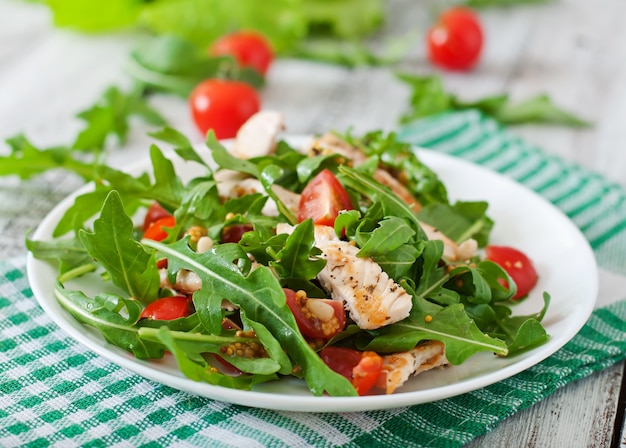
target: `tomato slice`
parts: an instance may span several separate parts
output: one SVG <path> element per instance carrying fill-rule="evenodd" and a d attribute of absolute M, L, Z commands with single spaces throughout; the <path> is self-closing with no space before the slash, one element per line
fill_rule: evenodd
<path fill-rule="evenodd" d="M 161 241 L 165 239 L 168 235 L 164 228 L 173 228 L 176 224 L 174 216 L 166 216 L 155 221 L 151 223 L 147 230 L 145 231 L 143 236 L 145 239 L 149 239 L 157 241 Z"/>
<path fill-rule="evenodd" d="M 315 224 L 322 225 L 333 226 L 334 222 L 340 211 L 345 210 L 350 210 L 354 208 L 347 192 L 332 172 L 325 168 L 309 182 L 302 192 L 299 203 L 298 212 L 298 220 L 301 222 L 311 218 Z"/>
<path fill-rule="evenodd" d="M 330 346 L 320 350 L 320 355 L 323 361 L 334 371 L 349 379 L 359 395 L 364 395 L 368 393 L 375 384 L 381 374 L 383 363 L 383 357 L 372 351 L 368 351 L 362 352 L 347 348 Z"/>
<path fill-rule="evenodd" d="M 508 246 L 497 246 L 493 245 L 485 247 L 486 258 L 501 266 L 513 280 L 517 287 L 517 291 L 512 299 L 519 299 L 527 296 L 536 284 L 538 280 L 538 275 L 531 261 L 528 256 L 519 250 Z M 504 287 L 508 287 L 507 282 L 503 282 Z"/>
<path fill-rule="evenodd" d="M 158 202 L 153 202 L 148 209 L 143 223 L 142 230 L 145 232 L 153 222 L 159 219 L 171 216 L 171 214 L 164 209 Z"/>
<path fill-rule="evenodd" d="M 325 299 L 309 298 L 302 292 L 296 292 L 287 288 L 283 288 L 286 296 L 286 301 L 296 320 L 298 327 L 303 335 L 310 338 L 327 340 L 344 330 L 346 320 L 345 311 L 342 304 L 338 301 Z"/>
<path fill-rule="evenodd" d="M 155 320 L 172 320 L 191 315 L 194 311 L 192 299 L 185 296 L 171 296 L 158 299 L 147 305 L 141 313 L 140 318 L 147 318 Z"/>

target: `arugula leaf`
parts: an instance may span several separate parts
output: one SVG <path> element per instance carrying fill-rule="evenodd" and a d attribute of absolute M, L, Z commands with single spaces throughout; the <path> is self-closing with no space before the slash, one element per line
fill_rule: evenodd
<path fill-rule="evenodd" d="M 35 258 L 59 262 L 59 273 L 62 274 L 69 270 L 78 266 L 87 264 L 93 262 L 85 248 L 76 237 L 65 239 L 58 239 L 51 241 L 43 241 L 26 239 L 26 248 L 32 253 Z"/>
<path fill-rule="evenodd" d="M 122 92 L 119 88 L 112 86 L 105 91 L 100 100 L 87 110 L 80 112 L 77 116 L 85 121 L 87 125 L 78 135 L 72 146 L 75 149 L 85 151 L 100 150 L 104 148 L 109 135 L 115 135 L 120 143 L 124 143 L 129 130 L 129 120 L 131 116 L 137 116 L 151 124 L 161 126 L 166 124 L 164 118 L 152 107 L 148 103 L 140 89 L 136 89 L 128 93 Z"/>
<path fill-rule="evenodd" d="M 433 203 L 446 203 L 448 199 L 446 187 L 435 172 L 419 160 L 415 150 L 410 144 L 398 140 L 395 133 L 386 133 L 379 130 L 369 132 L 358 138 L 348 134 L 342 137 L 347 141 L 360 149 L 370 158 L 375 158 L 384 164 L 386 168 L 394 174 L 396 178 L 401 178 L 403 183 L 422 205 L 427 205 Z"/>
<path fill-rule="evenodd" d="M 313 350 L 299 332 L 293 315 L 286 304 L 285 296 L 278 281 L 269 268 L 262 266 L 253 270 L 245 277 L 231 260 L 211 251 L 197 254 L 188 247 L 186 240 L 180 240 L 173 244 L 167 245 L 146 239 L 143 244 L 158 251 L 168 259 L 168 269 L 172 274 L 181 269 L 187 269 L 193 271 L 201 278 L 203 287 L 211 290 L 239 306 L 247 318 L 257 322 L 262 322 L 301 368 L 305 379 L 313 394 L 320 395 L 325 391 L 332 395 L 355 395 L 356 392 L 348 380 L 332 371 Z"/>
<path fill-rule="evenodd" d="M 216 346 L 214 341 L 219 338 L 214 336 L 198 335 L 170 331 L 168 327 L 164 326 L 157 330 L 145 328 L 139 330 L 140 337 L 144 340 L 152 341 L 157 340 L 167 348 L 175 357 L 181 372 L 193 380 L 206 382 L 210 384 L 233 388 L 248 390 L 255 384 L 277 379 L 276 375 L 269 373 L 233 376 L 224 374 L 217 371 L 202 357 L 202 353 L 214 351 Z M 271 371 L 275 364 L 270 358 L 266 360 L 255 358 L 253 362 L 246 363 L 246 367 L 258 369 L 262 372 Z M 229 360 L 236 362 L 233 358 Z"/>
<path fill-rule="evenodd" d="M 19 134 L 5 140 L 11 150 L 9 156 L 0 156 L 0 175 L 17 175 L 22 179 L 26 180 L 50 170 L 60 168 L 74 172 L 86 180 L 94 179 L 95 169 L 93 164 L 81 161 L 73 157 L 73 152 L 71 148 L 66 146 L 59 146 L 43 149 L 38 148 L 31 143 L 24 135 Z"/>
<path fill-rule="evenodd" d="M 314 234 L 314 226 L 311 219 L 307 219 L 295 227 L 292 233 L 288 236 L 284 246 L 275 256 L 276 261 L 271 261 L 269 264 L 275 271 L 280 278 L 288 282 L 290 279 L 311 280 L 322 270 L 326 263 L 326 261 L 320 258 L 321 251 L 315 247 Z"/>
<path fill-rule="evenodd" d="M 132 297 L 141 301 L 149 302 L 157 298 L 160 281 L 154 253 L 150 254 L 138 242 L 133 239 L 133 222 L 126 214 L 119 194 L 116 191 L 109 193 L 104 203 L 100 216 L 94 223 L 94 232 L 90 233 L 84 230 L 79 231 L 79 237 L 90 256 L 98 261 L 110 275 L 112 282 L 126 292 Z"/>
<path fill-rule="evenodd" d="M 473 354 L 483 351 L 488 351 L 503 355 L 508 353 L 506 345 L 503 341 L 485 335 L 467 315 L 462 304 L 451 305 L 446 307 L 436 307 L 437 312 L 433 312 L 433 304 L 425 304 L 425 299 L 418 298 L 410 316 L 401 322 L 388 326 L 374 332 L 375 337 L 360 348 L 364 350 L 370 350 L 381 352 L 407 351 L 415 347 L 422 340 L 439 340 L 445 344 L 446 357 L 451 364 L 457 365 L 462 363 Z M 420 305 L 426 305 L 426 310 Z"/>
<path fill-rule="evenodd" d="M 369 239 L 361 246 L 357 256 L 362 257 L 374 257 L 380 254 L 383 255 L 394 251 L 403 245 L 412 240 L 416 233 L 408 224 L 406 220 L 393 216 L 389 216 L 379 222 L 377 228 L 372 231 Z"/>
<path fill-rule="evenodd" d="M 439 230 L 449 238 L 458 243 L 460 243 L 470 238 L 474 238 L 478 243 L 479 247 L 485 246 L 488 242 L 490 233 L 493 227 L 493 220 L 486 215 L 488 204 L 482 201 L 470 202 L 459 201 L 452 205 L 439 203 L 431 204 L 422 208 L 417 215 L 420 220 L 431 225 Z"/>
<path fill-rule="evenodd" d="M 148 135 L 170 144 L 174 146 L 174 150 L 183 160 L 196 162 L 210 169 L 206 162 L 197 152 L 187 137 L 183 134 L 175 129 L 167 126 L 155 132 L 149 132 Z"/>
<path fill-rule="evenodd" d="M 476 109 L 505 125 L 526 124 L 549 124 L 576 127 L 589 127 L 590 123 L 558 107 L 545 95 L 541 94 L 517 104 L 512 104 L 506 94 L 497 95 L 470 102 L 461 101 L 457 96 L 446 91 L 443 85 L 441 78 L 435 75 L 422 77 L 404 73 L 396 73 L 397 78 L 406 83 L 413 89 L 409 100 L 410 110 L 400 117 L 400 123 L 405 124 L 423 117 L 440 113 L 451 110 Z"/>
<path fill-rule="evenodd" d="M 143 340 L 138 334 L 139 329 L 133 325 L 138 318 L 143 307 L 138 301 L 124 298 L 111 294 L 103 293 L 99 294 L 92 299 L 79 291 L 67 291 L 61 283 L 57 282 L 54 289 L 54 294 L 59 302 L 77 321 L 97 329 L 109 343 L 120 347 L 134 354 L 139 359 L 157 359 L 163 357 L 164 349 L 162 344 Z"/>
<path fill-rule="evenodd" d="M 187 98 L 195 86 L 205 79 L 216 78 L 238 80 L 249 83 L 256 88 L 261 88 L 264 84 L 264 77 L 253 69 L 239 67 L 234 59 L 230 57 L 210 57 L 208 52 L 199 48 L 191 42 L 181 37 L 172 35 L 162 35 L 133 50 L 126 65 L 126 70 L 135 80 L 151 89 L 174 94 Z"/>
<path fill-rule="evenodd" d="M 422 240 L 427 239 L 422 229 L 416 216 L 406 203 L 393 193 L 389 188 L 382 185 L 370 177 L 360 173 L 354 169 L 343 166 L 339 166 L 339 171 L 342 175 L 342 181 L 349 187 L 357 191 L 361 194 L 375 201 L 380 203 L 383 207 L 385 215 L 401 218 L 412 224 L 413 229 L 417 232 L 417 238 Z"/>

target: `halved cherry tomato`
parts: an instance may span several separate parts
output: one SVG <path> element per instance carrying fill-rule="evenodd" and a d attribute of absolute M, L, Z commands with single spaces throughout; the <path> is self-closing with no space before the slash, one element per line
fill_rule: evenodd
<path fill-rule="evenodd" d="M 538 275 L 531 261 L 526 254 L 514 248 L 506 246 L 496 246 L 492 245 L 485 248 L 486 258 L 501 266 L 514 281 L 517 287 L 517 292 L 512 299 L 519 299 L 528 295 L 528 294 L 536 284 L 538 280 Z"/>
<path fill-rule="evenodd" d="M 192 315 L 194 311 L 192 299 L 184 296 L 171 296 L 158 299 L 147 305 L 145 309 L 141 312 L 140 318 L 147 318 L 157 320 L 171 320 Z"/>
<path fill-rule="evenodd" d="M 248 224 L 234 224 L 236 225 L 227 226 L 223 228 L 222 235 L 222 243 L 238 243 L 241 239 L 244 233 L 253 230 L 252 226 Z"/>
<path fill-rule="evenodd" d="M 434 64 L 445 69 L 456 70 L 468 70 L 476 64 L 480 56 L 483 44 L 483 31 L 477 15 L 470 9 L 466 7 L 454 7 L 447 10 L 439 17 L 437 23 L 427 32 L 428 59 Z"/>
<path fill-rule="evenodd" d="M 158 241 L 164 240 L 167 236 L 167 232 L 163 228 L 171 228 L 175 226 L 176 222 L 174 216 L 167 216 L 156 220 L 152 222 L 144 233 L 143 238 Z"/>
<path fill-rule="evenodd" d="M 333 226 L 334 222 L 340 211 L 354 209 L 348 194 L 344 188 L 332 172 L 325 168 L 311 180 L 306 186 L 302 192 L 299 203 L 298 212 L 298 220 L 301 222 L 307 219 L 311 218 L 315 224 L 322 225 Z"/>
<path fill-rule="evenodd" d="M 142 229 L 143 229 L 144 233 L 152 223 L 158 219 L 166 217 L 172 215 L 164 209 L 159 203 L 155 201 L 150 206 L 147 211 L 144 221 Z"/>
<path fill-rule="evenodd" d="M 298 327 L 303 335 L 310 338 L 327 340 L 344 330 L 346 320 L 345 311 L 341 303 L 334 300 L 311 298 L 306 297 L 306 295 L 297 293 L 292 290 L 287 288 L 283 288 L 286 296 L 286 301 L 296 320 Z"/>
<path fill-rule="evenodd" d="M 244 82 L 214 79 L 209 79 L 198 84 L 190 94 L 189 103 L 192 117 L 197 127 L 204 136 L 211 128 L 218 139 L 234 138 L 238 130 L 250 117 L 260 110 L 261 102 L 258 94 L 254 88 Z"/>
<path fill-rule="evenodd" d="M 228 55 L 233 57 L 241 67 L 250 67 L 265 75 L 274 59 L 274 53 L 270 43 L 262 34 L 254 31 L 239 31 L 222 37 L 217 40 L 210 46 L 209 51 L 212 56 Z"/>
<path fill-rule="evenodd" d="M 383 363 L 383 357 L 372 351 L 368 351 L 362 352 L 347 348 L 330 346 L 320 350 L 320 355 L 323 361 L 334 371 L 349 379 L 359 395 L 364 395 L 369 392 L 376 382 L 381 374 Z"/>

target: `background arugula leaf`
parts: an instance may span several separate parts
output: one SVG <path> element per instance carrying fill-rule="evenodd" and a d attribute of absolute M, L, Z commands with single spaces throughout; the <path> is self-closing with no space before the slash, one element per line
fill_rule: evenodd
<path fill-rule="evenodd" d="M 80 239 L 91 257 L 97 260 L 109 274 L 113 283 L 134 298 L 146 302 L 154 300 L 158 295 L 160 281 L 154 254 L 148 253 L 141 244 L 133 239 L 133 223 L 126 213 L 119 194 L 113 190 L 106 198 L 99 218 L 95 220 L 93 233 L 81 230 L 79 234 Z"/>
<path fill-rule="evenodd" d="M 174 146 L 174 150 L 183 160 L 190 161 L 194 161 L 205 166 L 210 170 L 206 162 L 197 152 L 189 140 L 185 135 L 173 128 L 167 126 L 155 132 L 149 132 L 148 135 Z"/>
<path fill-rule="evenodd" d="M 423 117 L 436 114 L 450 110 L 476 109 L 505 125 L 524 124 L 550 124 L 577 127 L 588 127 L 590 123 L 556 106 L 546 95 L 542 94 L 516 104 L 511 103 L 507 94 L 496 95 L 470 102 L 463 101 L 456 96 L 446 91 L 439 76 L 417 76 L 406 73 L 396 73 L 397 78 L 410 86 L 412 90 L 409 103 L 409 110 L 400 117 L 400 123 L 405 124 Z"/>
<path fill-rule="evenodd" d="M 210 57 L 205 48 L 200 48 L 182 37 L 173 35 L 161 35 L 148 42 L 132 51 L 126 66 L 126 70 L 138 83 L 151 89 L 174 94 L 187 98 L 195 86 L 205 79 L 214 78 L 237 80 L 245 82 L 256 88 L 261 88 L 264 84 L 264 77 L 253 69 L 239 67 L 235 59 L 228 57 Z"/>
<path fill-rule="evenodd" d="M 131 116 L 137 116 L 151 124 L 161 126 L 166 124 L 165 120 L 156 109 L 150 106 L 140 90 L 136 89 L 128 93 L 122 92 L 119 88 L 112 86 L 105 91 L 100 100 L 87 110 L 80 112 L 77 116 L 85 121 L 87 125 L 78 135 L 72 146 L 74 149 L 86 151 L 95 150 L 100 150 L 104 148 L 109 135 L 115 135 L 120 143 L 124 143 L 129 130 L 129 120 Z"/>
<path fill-rule="evenodd" d="M 73 152 L 71 148 L 67 146 L 59 146 L 43 149 L 36 147 L 23 134 L 19 134 L 5 140 L 11 151 L 9 155 L 5 156 L 0 156 L 0 175 L 16 175 L 25 180 L 53 169 L 62 168 L 74 172 L 86 180 L 94 179 L 95 170 L 93 164 L 78 160 L 73 157 Z"/>
<path fill-rule="evenodd" d="M 63 274 L 68 270 L 81 265 L 90 264 L 92 260 L 87 251 L 76 236 L 74 238 L 62 239 L 57 239 L 50 241 L 46 241 L 32 240 L 27 238 L 25 243 L 27 248 L 33 255 L 36 259 L 43 259 L 59 263 L 59 274 Z"/>

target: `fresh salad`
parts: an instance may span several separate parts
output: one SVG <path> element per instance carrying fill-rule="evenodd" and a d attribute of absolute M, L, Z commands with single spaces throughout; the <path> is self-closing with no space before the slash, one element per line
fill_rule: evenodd
<path fill-rule="evenodd" d="M 26 241 L 34 256 L 59 264 L 59 276 L 53 292 L 61 305 L 78 321 L 99 331 L 107 342 L 125 349 L 141 360 L 174 356 L 182 373 L 194 380 L 231 388 L 250 389 L 256 384 L 292 376 L 303 379 L 314 395 L 344 396 L 394 393 L 413 375 L 431 369 L 460 364 L 479 351 L 507 357 L 544 343 L 549 337 L 540 323 L 550 302 L 547 292 L 535 315 L 519 316 L 512 314 L 511 304 L 526 297 L 538 279 L 530 259 L 516 248 L 488 245 L 493 222 L 487 215 L 487 202 L 451 202 L 439 176 L 421 162 L 413 149 L 390 133 L 376 131 L 360 136 L 330 132 L 313 138 L 305 147 L 295 147 L 281 139 L 284 123 L 281 113 L 262 110 L 246 122 L 232 142 L 220 142 L 210 130 L 206 140 L 208 151 L 195 148 L 183 135 L 167 127 L 152 136 L 171 145 L 184 163 L 180 171 L 156 144 L 150 148 L 152 172 L 135 176 L 104 165 L 98 166 L 94 189 L 77 197 L 58 224 L 52 241 Z M 104 287 L 94 297 L 71 287 L 73 280 L 86 275 L 99 275 Z M 187 172 L 191 167 L 202 174 L 191 179 Z"/>

